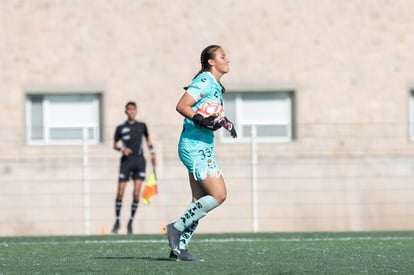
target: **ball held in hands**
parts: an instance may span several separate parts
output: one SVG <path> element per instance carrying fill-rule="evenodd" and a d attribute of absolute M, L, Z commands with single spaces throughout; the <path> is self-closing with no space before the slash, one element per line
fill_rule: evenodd
<path fill-rule="evenodd" d="M 221 128 L 224 122 L 225 115 L 223 107 L 219 103 L 215 102 L 203 102 L 197 109 L 196 113 L 192 119 L 195 124 L 214 131 Z"/>

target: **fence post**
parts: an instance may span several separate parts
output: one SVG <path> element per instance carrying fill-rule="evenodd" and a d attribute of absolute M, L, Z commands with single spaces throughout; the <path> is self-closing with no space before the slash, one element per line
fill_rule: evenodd
<path fill-rule="evenodd" d="M 89 143 L 88 130 L 85 126 L 85 128 L 83 128 L 83 198 L 84 220 L 84 234 L 90 235 L 90 200 L 89 195 L 90 197 L 89 175 Z"/>
<path fill-rule="evenodd" d="M 251 204 L 252 214 L 252 229 L 254 233 L 258 232 L 258 222 L 257 189 L 257 162 L 258 164 L 257 157 L 257 144 L 256 142 L 257 130 L 255 125 L 252 125 L 251 128 L 251 191 L 252 189 L 251 196 L 251 200 L 252 206 Z"/>

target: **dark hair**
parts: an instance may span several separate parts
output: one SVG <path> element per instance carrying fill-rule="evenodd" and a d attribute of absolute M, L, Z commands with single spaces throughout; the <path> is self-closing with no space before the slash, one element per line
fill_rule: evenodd
<path fill-rule="evenodd" d="M 211 66 L 209 62 L 207 62 L 211 59 L 214 59 L 216 50 L 222 47 L 218 45 L 211 45 L 207 47 L 201 52 L 200 58 L 201 66 L 201 67 L 200 71 L 192 78 L 194 79 L 199 75 L 204 72 L 206 72 L 210 70 Z M 223 85 L 219 82 L 222 88 L 222 93 L 226 92 L 225 91 L 225 89 Z M 185 86 L 184 88 L 186 91 L 189 87 L 190 86 Z"/>
<path fill-rule="evenodd" d="M 201 73 L 207 71 L 211 68 L 211 66 L 208 61 L 210 59 L 214 59 L 215 55 L 215 51 L 221 47 L 217 45 L 210 45 L 203 50 L 200 56 L 201 68 L 201 69 L 197 75 L 194 78 L 200 74 Z"/>
<path fill-rule="evenodd" d="M 131 105 L 135 107 L 135 109 L 137 105 L 136 104 L 134 101 L 130 101 L 126 103 L 125 108 L 126 110 L 130 104 Z"/>

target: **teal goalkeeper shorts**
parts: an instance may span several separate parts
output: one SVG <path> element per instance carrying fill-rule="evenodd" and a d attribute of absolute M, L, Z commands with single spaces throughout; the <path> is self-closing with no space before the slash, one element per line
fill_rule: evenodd
<path fill-rule="evenodd" d="M 187 169 L 190 175 L 191 175 L 199 182 L 205 179 L 209 175 L 214 175 L 219 177 L 221 172 L 220 168 L 215 158 L 214 144 L 211 144 L 193 140 L 187 139 L 181 139 L 178 148 L 178 152 L 180 159 L 183 163 Z"/>

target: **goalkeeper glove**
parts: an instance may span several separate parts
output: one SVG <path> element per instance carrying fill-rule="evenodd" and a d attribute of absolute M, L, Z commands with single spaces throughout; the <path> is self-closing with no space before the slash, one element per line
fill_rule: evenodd
<path fill-rule="evenodd" d="M 202 127 L 206 128 L 210 130 L 215 131 L 219 129 L 223 126 L 224 120 L 224 118 L 219 118 L 218 116 L 214 116 L 204 117 L 200 114 L 195 114 L 192 119 L 193 122 L 198 125 Z"/>
<path fill-rule="evenodd" d="M 233 123 L 225 117 L 224 120 L 223 127 L 230 132 L 230 134 L 233 138 L 237 138 L 237 133 L 236 131 Z"/>

